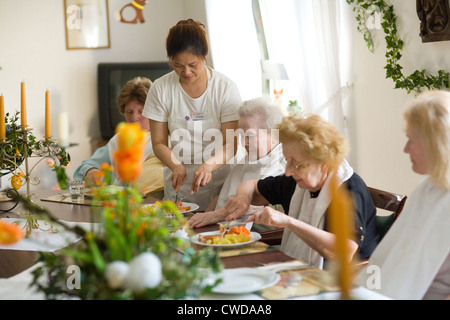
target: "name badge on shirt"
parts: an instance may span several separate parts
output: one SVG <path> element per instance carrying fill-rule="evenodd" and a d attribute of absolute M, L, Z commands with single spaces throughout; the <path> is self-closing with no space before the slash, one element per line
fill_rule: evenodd
<path fill-rule="evenodd" d="M 195 112 L 191 114 L 191 117 L 193 121 L 199 121 L 206 120 L 206 114 L 204 113 L 197 113 Z"/>

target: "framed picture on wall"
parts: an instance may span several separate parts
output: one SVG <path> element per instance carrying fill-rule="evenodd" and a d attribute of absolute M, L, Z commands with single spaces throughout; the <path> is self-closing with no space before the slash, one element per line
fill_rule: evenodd
<path fill-rule="evenodd" d="M 110 48 L 109 24 L 108 5 L 108 0 L 64 0 L 65 27 L 66 41 L 66 50 L 79 49 L 93 49 Z"/>

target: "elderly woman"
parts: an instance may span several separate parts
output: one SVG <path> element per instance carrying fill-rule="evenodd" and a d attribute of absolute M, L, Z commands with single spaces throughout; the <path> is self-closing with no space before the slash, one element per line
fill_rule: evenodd
<path fill-rule="evenodd" d="M 139 123 L 141 128 L 150 132 L 150 127 L 149 120 L 145 117 L 142 114 L 147 95 L 152 83 L 150 79 L 143 77 L 135 77 L 127 82 L 123 87 L 117 99 L 117 104 L 120 112 L 128 123 Z M 85 180 L 88 185 L 96 185 L 100 183 L 100 165 L 103 163 L 112 164 L 113 153 L 117 148 L 117 136 L 115 134 L 105 146 L 98 148 L 90 158 L 83 160 L 81 164 L 75 171 L 74 176 L 74 180 Z M 146 146 L 145 155 L 146 159 L 144 163 L 143 173 L 138 180 L 138 186 L 143 193 L 157 192 L 154 196 L 163 197 L 157 193 L 163 189 L 163 166 L 153 153 L 150 137 Z"/>
<path fill-rule="evenodd" d="M 377 244 L 378 238 L 375 221 L 376 210 L 366 185 L 345 160 L 348 147 L 346 139 L 329 123 L 316 115 L 306 115 L 296 114 L 285 118 L 279 127 L 279 135 L 283 148 L 283 152 L 287 162 L 284 176 L 272 177 L 244 182 L 238 188 L 236 197 L 229 200 L 225 207 L 231 213 L 226 219 L 235 219 L 244 214 L 249 205 L 281 204 L 287 215 L 266 206 L 250 219 L 256 222 L 284 228 L 281 248 L 286 254 L 306 262 L 311 265 L 322 268 L 324 259 L 333 259 L 334 235 L 328 231 L 326 212 L 331 201 L 329 185 L 333 173 L 331 167 L 338 162 L 337 176 L 340 184 L 344 184 L 353 197 L 356 211 L 356 239 L 348 239 L 350 249 L 362 259 L 368 259 Z"/>
<path fill-rule="evenodd" d="M 450 136 L 450 93 L 441 91 L 431 91 L 421 95 L 408 107 L 404 113 L 407 141 L 404 152 L 409 154 L 412 164 L 412 169 L 415 173 L 426 176 L 409 197 L 401 214 L 382 241 L 373 254 L 366 270 L 361 271 L 359 282 L 387 296 L 397 299 L 450 299 Z"/>
<path fill-rule="evenodd" d="M 246 152 L 244 163 L 239 163 L 241 159 L 235 159 L 239 162 L 234 165 L 223 186 L 217 198 L 209 206 L 206 212 L 201 212 L 194 215 L 189 221 L 190 227 L 200 227 L 225 220 L 229 213 L 224 207 L 228 199 L 235 196 L 237 187 L 244 181 L 252 179 L 260 179 L 269 176 L 275 176 L 283 173 L 285 168 L 283 161 L 282 147 L 278 140 L 278 136 L 276 126 L 280 124 L 284 116 L 283 112 L 279 106 L 264 98 L 257 98 L 244 102 L 239 109 L 239 120 L 238 125 L 242 132 L 243 141 Z"/>

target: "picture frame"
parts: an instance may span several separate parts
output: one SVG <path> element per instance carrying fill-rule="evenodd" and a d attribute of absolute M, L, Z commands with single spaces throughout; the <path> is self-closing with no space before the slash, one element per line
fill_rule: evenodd
<path fill-rule="evenodd" d="M 65 31 L 66 37 L 66 50 L 85 49 L 99 49 L 110 48 L 109 19 L 108 0 L 64 0 Z"/>

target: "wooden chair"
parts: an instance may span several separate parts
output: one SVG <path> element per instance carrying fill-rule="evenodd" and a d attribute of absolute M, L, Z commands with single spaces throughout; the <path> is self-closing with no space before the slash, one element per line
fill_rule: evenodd
<path fill-rule="evenodd" d="M 384 236 L 387 232 L 396 219 L 397 219 L 401 212 L 407 199 L 407 196 L 393 193 L 370 187 L 368 187 L 370 193 L 375 206 L 377 208 L 392 212 L 390 215 L 377 215 L 376 219 L 377 227 L 380 237 L 380 241 Z"/>

